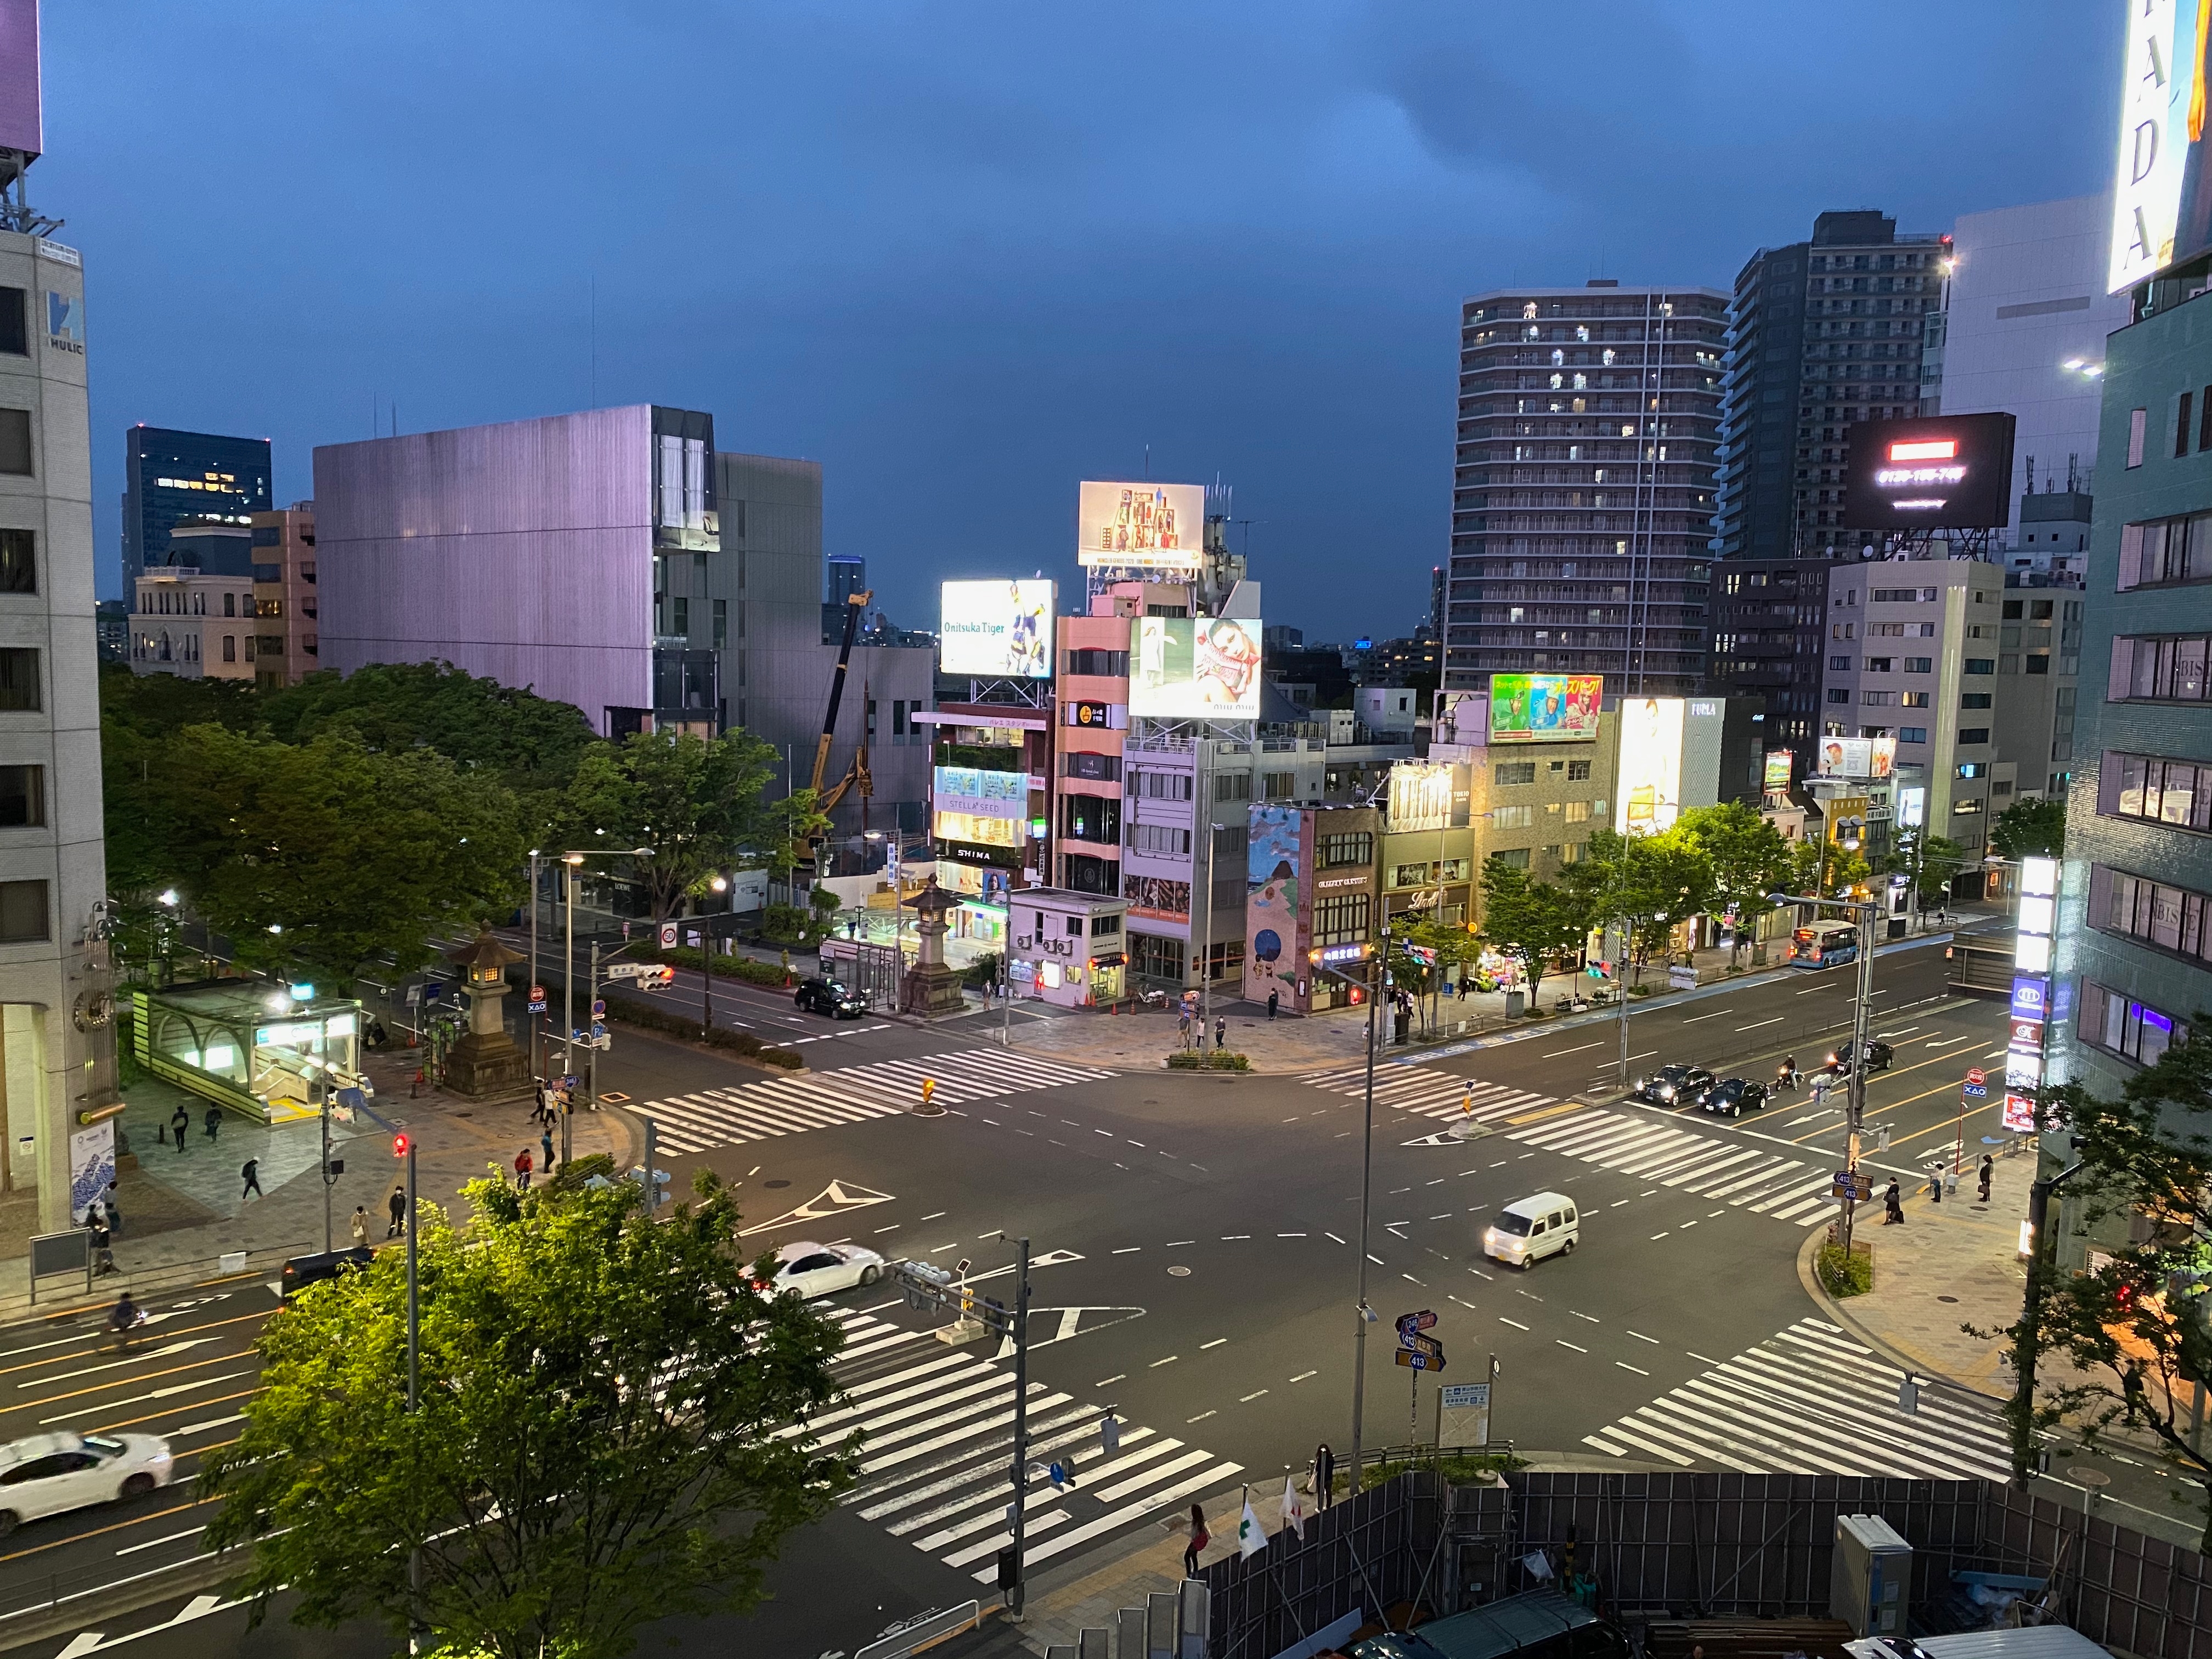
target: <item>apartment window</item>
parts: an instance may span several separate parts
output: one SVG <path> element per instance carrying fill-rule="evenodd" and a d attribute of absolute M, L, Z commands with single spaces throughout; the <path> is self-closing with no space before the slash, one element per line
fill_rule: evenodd
<path fill-rule="evenodd" d="M 223 595 L 223 615 L 228 617 L 235 617 L 237 614 L 237 595 L 231 592 L 226 592 Z"/>
<path fill-rule="evenodd" d="M 1188 801 L 1193 798 L 1193 778 L 1190 774 L 1152 769 L 1139 769 L 1130 774 L 1130 793 L 1135 797 Z M 1068 775 L 1096 777 L 1109 780 L 1116 776 L 1120 762 L 1115 757 L 1075 753 L 1067 757 Z M 1094 763 L 1100 768 L 1097 771 L 1078 769 Z"/>
<path fill-rule="evenodd" d="M 2130 469 L 2138 468 L 2143 465 L 2147 437 L 2148 410 L 2144 407 L 2136 407 L 2130 413 L 2126 465 Z"/>
<path fill-rule="evenodd" d="M 1130 827 L 1128 845 L 1131 851 L 1161 855 L 1186 855 L 1190 852 L 1191 836 L 1189 830 L 1174 826 L 1139 823 Z"/>
<path fill-rule="evenodd" d="M 1839 687 L 1829 687 L 1826 693 L 1826 701 L 1832 704 L 1847 704 L 1850 700 L 1850 693 L 1848 688 Z"/>
<path fill-rule="evenodd" d="M 712 648 L 720 650 L 726 647 L 728 639 L 728 602 L 725 599 L 712 600 Z"/>
<path fill-rule="evenodd" d="M 2172 1016 L 2085 979 L 2081 985 L 2081 1006 L 2077 1031 L 2081 1041 L 2145 1066 L 2154 1064 L 2173 1042 L 2185 1037 L 2189 1028 Z"/>
<path fill-rule="evenodd" d="M 47 883 L 42 879 L 0 882 L 0 945 L 46 941 L 51 937 Z"/>
<path fill-rule="evenodd" d="M 2133 754 L 2106 753 L 2100 770 L 2100 813 L 2204 831 L 2212 831 L 2212 765 Z"/>
<path fill-rule="evenodd" d="M 1590 780 L 1592 763 L 1589 760 L 1574 760 L 1568 763 L 1567 776 L 1570 781 L 1586 781 Z"/>
<path fill-rule="evenodd" d="M 256 659 L 258 636 L 247 635 L 245 639 L 245 661 L 254 662 Z"/>
<path fill-rule="evenodd" d="M 1985 745 L 1990 740 L 1990 728 L 1970 728 L 1961 727 L 1958 734 L 1958 742 L 1962 746 Z"/>
<path fill-rule="evenodd" d="M 1960 706 L 1962 710 L 1984 710 L 1992 708 L 1991 693 L 1966 693 L 1961 695 Z"/>
<path fill-rule="evenodd" d="M 1317 898 L 1313 905 L 1313 939 L 1316 945 L 1358 942 L 1367 938 L 1371 913 L 1371 897 L 1364 893 Z"/>
<path fill-rule="evenodd" d="M 1927 728 L 1916 726 L 1901 726 L 1898 733 L 1900 743 L 1925 744 L 1928 740 Z"/>
<path fill-rule="evenodd" d="M 222 660 L 227 663 L 234 663 L 237 659 L 237 647 L 236 635 L 225 635 L 222 640 Z"/>
<path fill-rule="evenodd" d="M 1963 659 L 1963 672 L 1971 675 L 1992 675 L 1996 671 L 1994 659 L 1970 658 Z"/>
<path fill-rule="evenodd" d="M 1218 857 L 1232 857 L 1241 860 L 1249 850 L 1249 827 L 1243 823 L 1214 826 L 1212 839 L 1213 854 Z"/>
<path fill-rule="evenodd" d="M 1091 917 L 1089 926 L 1090 937 L 1118 936 L 1121 931 L 1121 917 L 1118 915 L 1100 915 Z"/>
<path fill-rule="evenodd" d="M 1535 809 L 1534 805 L 1495 806 L 1490 812 L 1490 821 L 1493 828 L 1498 830 L 1523 830 L 1534 827 Z"/>
<path fill-rule="evenodd" d="M 2197 514 L 2181 518 L 2123 526 L 2121 532 L 2117 588 L 2122 592 L 2145 586 L 2212 580 L 2212 514 Z M 2212 402 L 2208 402 L 2207 413 L 2212 415 Z"/>
<path fill-rule="evenodd" d="M 2179 395 L 2176 408 L 2173 453 L 2176 459 L 2186 456 L 2189 452 L 2190 431 L 2193 410 L 2193 394 L 2185 391 Z"/>
<path fill-rule="evenodd" d="M 1326 835 L 1318 839 L 1318 866 L 1323 869 L 1364 866 L 1373 863 L 1373 835 L 1369 832 L 1347 832 Z"/>
<path fill-rule="evenodd" d="M 44 825 L 43 768 L 36 765 L 0 766 L 0 827 L 37 827 Z"/>
<path fill-rule="evenodd" d="M 1393 867 L 1389 884 L 1394 889 L 1416 888 L 1425 884 L 1430 878 L 1432 867 L 1428 862 L 1402 864 Z"/>
<path fill-rule="evenodd" d="M 1530 849 L 1527 848 L 1500 849 L 1491 854 L 1503 867 L 1526 870 L 1530 867 Z"/>
<path fill-rule="evenodd" d="M 0 353 L 16 356 L 28 356 L 27 291 L 21 288 L 0 287 Z"/>
<path fill-rule="evenodd" d="M 688 638 L 690 633 L 689 618 L 689 599 L 684 597 L 675 597 L 672 603 L 672 634 Z"/>
<path fill-rule="evenodd" d="M 0 407 L 0 474 L 28 477 L 34 473 L 29 410 Z"/>
<path fill-rule="evenodd" d="M 0 529 L 0 592 L 31 594 L 38 592 L 35 553 L 35 532 L 28 529 Z"/>
<path fill-rule="evenodd" d="M 1066 672 L 1073 674 L 1127 678 L 1128 672 L 1128 653 L 1125 650 L 1120 651 L 1086 648 L 1069 650 L 1066 654 Z"/>
<path fill-rule="evenodd" d="M 1262 791 L 1266 799 L 1275 800 L 1288 799 L 1296 793 L 1296 775 L 1292 773 L 1270 773 L 1262 775 Z"/>
<path fill-rule="evenodd" d="M 1924 691 L 1906 691 L 1901 694 L 1900 701 L 1901 706 L 1911 708 L 1927 708 L 1931 706 L 1932 693 Z"/>
<path fill-rule="evenodd" d="M 1954 816 L 1979 814 L 1984 811 L 1984 801 L 1980 798 L 1966 798 L 1954 800 L 1952 810 Z"/>
<path fill-rule="evenodd" d="M 1852 641 L 1855 637 L 1855 624 L 1849 623 L 1838 623 L 1832 626 L 1832 639 L 1837 641 Z"/>
<path fill-rule="evenodd" d="M 1218 803 L 1249 801 L 1251 798 L 1252 775 L 1248 772 L 1217 774 L 1214 778 L 1213 800 Z"/>
<path fill-rule="evenodd" d="M 1925 657 L 1907 657 L 1903 659 L 1903 672 L 1907 673 L 1925 674 L 1932 672 L 1932 659 Z"/>
<path fill-rule="evenodd" d="M 1865 659 L 1865 672 L 1892 672 L 1893 659 L 1887 657 L 1869 657 Z"/>
<path fill-rule="evenodd" d="M 39 650 L 32 647 L 0 647 L 0 711 L 39 711 L 42 707 Z"/>
<path fill-rule="evenodd" d="M 1929 603 L 1936 601 L 1941 591 L 1933 586 L 1920 588 L 1875 589 L 1870 591 L 1870 599 L 1875 602 L 1906 603 Z"/>
<path fill-rule="evenodd" d="M 2024 663 L 2025 672 L 2030 675 L 2046 675 L 2050 672 L 2051 659 L 2047 652 L 2032 652 L 2027 657 Z"/>
<path fill-rule="evenodd" d="M 1868 690 L 1862 692 L 1861 700 L 1862 706 L 1873 707 L 1896 706 L 1898 694 L 1893 691 Z"/>
<path fill-rule="evenodd" d="M 1568 823 L 1577 823 L 1588 822 L 1591 818 L 1593 803 L 1586 801 L 1568 801 L 1564 804 L 1564 821 Z"/>
<path fill-rule="evenodd" d="M 2107 696 L 2113 700 L 2145 699 L 2201 702 L 2206 696 L 2207 635 L 2123 636 L 2113 641 Z"/>
<path fill-rule="evenodd" d="M 1073 793 L 1063 794 L 1061 833 L 1069 839 L 1117 846 L 1121 841 L 1121 804 L 1118 798 Z"/>
<path fill-rule="evenodd" d="M 1535 762 L 1498 763 L 1494 768 L 1493 776 L 1495 784 L 1501 786 L 1510 786 L 1533 784 L 1535 781 Z"/>
<path fill-rule="evenodd" d="M 1828 667 L 1831 671 L 1847 672 L 1850 670 L 1854 659 L 1849 655 L 1831 655 L 1828 659 Z"/>

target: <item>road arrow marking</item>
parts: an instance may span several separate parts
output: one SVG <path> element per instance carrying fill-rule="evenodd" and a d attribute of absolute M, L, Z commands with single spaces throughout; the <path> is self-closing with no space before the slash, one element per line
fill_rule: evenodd
<path fill-rule="evenodd" d="M 1033 1322 L 1054 1312 L 1060 1316 L 1055 1334 L 1042 1338 L 1032 1336 L 1029 1345 L 1032 1352 L 1039 1348 L 1146 1316 L 1146 1309 L 1140 1307 L 1071 1307 L 1031 1309 L 1030 1316 Z M 994 1358 L 1005 1359 L 1013 1356 L 1015 1346 L 1012 1337 L 1004 1337 Z M 1113 1316 L 1092 1320 L 1084 1324 L 1085 1316 Z"/>
<path fill-rule="evenodd" d="M 134 1355 L 70 1372 L 52 1374 L 44 1377 L 18 1382 L 19 1389 L 46 1386 L 53 1382 L 120 1368 L 143 1359 L 165 1358 L 219 1340 L 212 1336 L 183 1340 L 156 1348 L 142 1351 Z"/>
<path fill-rule="evenodd" d="M 860 1186 L 833 1180 L 814 1198 L 777 1218 L 741 1230 L 738 1237 L 744 1237 L 800 1223 L 836 1218 L 854 1210 L 894 1200 L 892 1196 Z"/>

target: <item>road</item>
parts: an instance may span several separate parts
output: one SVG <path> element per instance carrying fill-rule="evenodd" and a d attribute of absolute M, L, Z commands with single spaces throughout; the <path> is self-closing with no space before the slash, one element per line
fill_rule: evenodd
<path fill-rule="evenodd" d="M 930 1031 L 866 1019 L 834 1029 L 807 1021 L 809 1073 L 782 1078 L 618 1030 L 601 1082 L 654 1121 L 679 1194 L 702 1167 L 735 1187 L 754 1244 L 839 1240 L 969 1270 L 983 1294 L 1006 1293 L 1018 1237 L 1036 1252 L 1029 1407 L 1037 1458 L 1072 1463 L 1073 1488 L 1028 1480 L 1031 1573 L 1066 1572 L 1188 1504 L 1279 1482 L 1322 1440 L 1349 1449 L 1365 1070 L 1296 1078 L 1110 1073 L 990 1047 L 979 1021 Z M 1898 1374 L 1817 1321 L 1794 1267 L 1807 1231 L 1832 1218 L 1827 1173 L 1839 1163 L 1838 1114 L 1793 1098 L 1733 1122 L 1620 1103 L 1617 1027 L 1608 1021 L 1389 1059 L 1376 1068 L 1368 1292 L 1365 1441 L 1370 1448 L 1430 1434 L 1436 1382 L 1393 1364 L 1394 1316 L 1430 1309 L 1453 1382 L 1500 1369 L 1492 1434 L 1522 1446 L 1618 1460 L 1625 1466 L 2003 1475 L 2002 1429 L 1980 1402 L 1936 1395 L 1910 1420 L 1893 1409 Z M 836 1565 L 810 1538 L 777 1574 L 781 1619 L 805 1607 L 819 1646 L 856 1645 L 896 1616 L 986 1590 L 1002 1534 L 1013 1380 L 994 1342 L 951 1346 L 881 1286 L 825 1300 L 848 1337 L 839 1370 L 848 1399 L 817 1431 L 864 1433 L 861 1483 L 837 1519 Z M 64 1409 L 86 1425 L 137 1417 L 195 1451 L 222 1437 L 252 1377 L 245 1347 L 270 1298 L 252 1285 L 210 1289 L 160 1332 L 202 1346 L 94 1372 L 81 1332 L 9 1332 L 0 1376 L 31 1384 L 37 1407 L 0 1406 L 8 1435 Z M 1896 1065 L 1869 1081 L 1869 1120 L 1893 1126 L 1886 1164 L 1907 1177 L 1960 1134 L 1959 1078 L 2002 1042 L 2002 1006 L 1948 998 L 1937 949 L 1883 957 L 1877 1030 L 1898 1046 Z M 1810 1064 L 1850 1017 L 1847 975 L 1790 977 L 1631 1010 L 1631 1054 L 1638 1066 L 1681 1058 L 1766 1077 L 1784 1051 Z M 119 1576 L 196 1550 L 182 1494 L 25 1528 L 0 1565 L 0 1596 L 36 1595 L 36 1573 Z M 1540 1189 L 1567 1194 L 1583 1212 L 1582 1249 L 1517 1274 L 1480 1255 L 1480 1228 L 1504 1204 Z M 779 1022 L 788 1000 L 732 986 L 729 1017 Z M 844 1571 L 866 1571 L 885 1600 L 823 1595 Z M 926 1076 L 945 1114 L 913 1115 Z M 1969 1149 L 1990 1128 L 1988 1108 L 1964 1121 Z M 2112 1491 L 2161 1503 L 2136 1473 Z M 1099 1425 L 1110 1410 L 1120 1441 L 1108 1451 Z"/>

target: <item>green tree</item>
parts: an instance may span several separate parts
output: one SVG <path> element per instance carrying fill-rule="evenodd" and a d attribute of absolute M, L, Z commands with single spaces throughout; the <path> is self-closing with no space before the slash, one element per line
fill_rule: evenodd
<path fill-rule="evenodd" d="M 1962 844 L 1939 836 L 1926 836 L 1916 851 L 1911 845 L 1882 855 L 1873 866 L 1874 873 L 1911 877 L 1917 867 L 1917 896 L 1918 905 L 1939 904 L 1948 896 L 1952 882 L 1962 871 L 1974 867 L 1977 862 Z"/>
<path fill-rule="evenodd" d="M 2067 806 L 2063 799 L 2025 799 L 2017 800 L 1996 817 L 1990 829 L 1990 846 L 2002 856 L 2014 860 L 2032 856 L 2057 857 L 2063 851 Z"/>
<path fill-rule="evenodd" d="M 381 1252 L 368 1269 L 311 1289 L 270 1320 L 259 1340 L 264 1382 L 239 1440 L 208 1455 L 198 1490 L 223 1501 L 206 1535 L 210 1548 L 253 1547 L 245 1590 L 262 1601 L 288 1586 L 301 1599 L 294 1620 L 325 1628 L 368 1617 L 403 1637 L 414 1613 L 438 1643 L 504 1659 L 610 1659 L 629 1651 L 640 1625 L 671 1614 L 744 1610 L 761 1599 L 763 1571 L 788 1533 L 823 1516 L 852 1479 L 852 1460 L 777 1430 L 829 1402 L 839 1328 L 793 1298 L 762 1294 L 738 1250 L 738 1212 L 729 1194 L 702 1172 L 698 1202 L 654 1222 L 631 1182 L 514 1191 L 495 1178 L 469 1188 L 476 1224 L 463 1234 L 430 1211 L 420 1243 L 420 1409 L 408 1412 L 404 1263 L 398 1251 Z M 421 1589 L 410 1591 L 410 1551 L 421 1553 Z"/>
<path fill-rule="evenodd" d="M 1790 843 L 1775 824 L 1744 802 L 1733 801 L 1683 811 L 1675 830 L 1703 849 L 1711 865 L 1713 888 L 1718 901 L 1737 917 L 1731 954 L 1734 960 L 1763 918 L 1777 908 L 1768 895 L 1785 890 L 1793 874 Z"/>
<path fill-rule="evenodd" d="M 436 750 L 465 769 L 486 769 L 521 794 L 564 787 L 596 737 L 587 718 L 575 707 L 464 672 L 446 662 L 370 665 L 343 677 L 329 671 L 309 674 L 296 684 L 262 695 L 263 715 L 271 736 L 297 744 L 332 729 L 350 730 L 373 752 L 400 752 L 425 748 Z"/>
<path fill-rule="evenodd" d="M 636 733 L 621 743 L 594 743 L 586 752 L 560 805 L 556 830 L 569 849 L 651 848 L 632 867 L 645 885 L 655 921 L 673 915 L 686 896 L 696 896 L 716 872 L 786 860 L 794 820 L 816 818 L 811 791 L 774 803 L 763 798 L 777 760 L 770 745 L 740 729 L 711 740 L 672 732 Z"/>
<path fill-rule="evenodd" d="M 2075 1082 L 2048 1087 L 2037 1094 L 2037 1123 L 2065 1132 L 2081 1168 L 2065 1189 L 2081 1235 L 2123 1221 L 2130 1243 L 2100 1244 L 2103 1265 L 2081 1271 L 2057 1267 L 2049 1242 L 2031 1267 L 2040 1291 L 2039 1315 L 2031 1327 L 2026 1309 L 2012 1327 L 1973 1334 L 2008 1339 L 2017 1369 L 2022 1353 L 2061 1355 L 2071 1368 L 2054 1375 L 2038 1361 L 2036 1397 L 2008 1405 L 2016 1465 L 2025 1466 L 2038 1434 L 2065 1435 L 2094 1449 L 2107 1445 L 2122 1427 L 2152 1437 L 2166 1466 L 2194 1486 L 2205 1525 L 2199 1547 L 2212 1552 L 2212 1462 L 2191 1443 L 2189 1402 L 2197 1384 L 2212 1381 L 2212 1022 L 2201 1013 L 2189 1033 L 2148 1066 L 2126 1078 L 2116 1099 L 2100 1098 Z"/>
<path fill-rule="evenodd" d="M 1864 881 L 1871 872 L 1869 862 L 1856 851 L 1839 843 L 1814 835 L 1791 845 L 1792 890 L 1802 893 L 1815 893 L 1832 897 L 1841 896 Z"/>
<path fill-rule="evenodd" d="M 1636 981 L 1652 956 L 1664 953 L 1674 927 L 1711 908 L 1716 895 L 1713 859 L 1701 844 L 1678 826 L 1656 836 L 1625 836 L 1602 827 L 1592 832 L 1584 859 L 1567 869 L 1566 878 L 1596 922 L 1626 918 L 1631 922 Z"/>
<path fill-rule="evenodd" d="M 1533 1012 L 1546 967 L 1553 957 L 1581 948 L 1593 921 L 1593 908 L 1585 893 L 1550 883 L 1531 880 L 1524 869 L 1507 864 L 1496 854 L 1486 860 L 1480 876 L 1482 898 L 1479 934 L 1481 942 L 1516 959 L 1522 968 Z"/>
<path fill-rule="evenodd" d="M 296 746 L 210 726 L 198 726 L 161 745 L 140 787 L 155 792 L 157 839 L 134 850 L 135 876 L 148 884 L 172 882 L 208 925 L 229 940 L 234 957 L 247 967 L 305 970 L 348 982 L 364 962 L 379 957 L 405 969 L 431 959 L 431 938 L 468 932 L 508 912 L 521 896 L 524 849 L 511 793 L 492 779 L 462 773 L 433 750 L 372 754 L 349 732 L 331 732 Z"/>

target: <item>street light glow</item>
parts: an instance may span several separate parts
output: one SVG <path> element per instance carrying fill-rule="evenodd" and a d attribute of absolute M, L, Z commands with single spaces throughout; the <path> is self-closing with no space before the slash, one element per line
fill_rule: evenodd
<path fill-rule="evenodd" d="M 179 903 L 179 895 L 173 888 L 164 890 L 158 896 L 158 902 L 166 906 L 173 907 Z"/>

